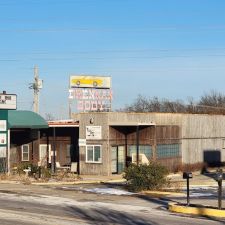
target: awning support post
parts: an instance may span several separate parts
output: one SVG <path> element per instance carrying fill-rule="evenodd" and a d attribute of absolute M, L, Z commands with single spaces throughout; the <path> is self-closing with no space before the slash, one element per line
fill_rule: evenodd
<path fill-rule="evenodd" d="M 137 126 L 136 129 L 136 157 L 137 165 L 139 165 L 139 126 Z"/>
<path fill-rule="evenodd" d="M 53 127 L 53 154 L 52 159 L 51 168 L 53 175 L 56 171 L 56 130 L 55 129 L 57 128 Z"/>

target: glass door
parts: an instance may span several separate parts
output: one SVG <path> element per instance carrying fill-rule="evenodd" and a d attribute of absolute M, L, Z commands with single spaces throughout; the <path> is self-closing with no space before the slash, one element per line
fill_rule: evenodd
<path fill-rule="evenodd" d="M 111 147 L 111 169 L 112 173 L 118 173 L 117 164 L 117 146 L 115 147 Z"/>
<path fill-rule="evenodd" d="M 112 146 L 111 149 L 111 170 L 113 174 L 118 173 L 116 174 L 122 173 L 125 167 L 125 147 L 123 146 Z"/>
<path fill-rule="evenodd" d="M 118 173 L 122 173 L 125 167 L 125 146 L 118 146 Z"/>

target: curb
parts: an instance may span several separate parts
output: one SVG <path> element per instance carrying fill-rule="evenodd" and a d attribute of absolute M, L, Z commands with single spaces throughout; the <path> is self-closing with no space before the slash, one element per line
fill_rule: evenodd
<path fill-rule="evenodd" d="M 185 193 L 177 192 L 161 191 L 143 191 L 142 193 L 147 195 L 151 195 L 149 196 L 154 195 L 152 196 L 156 195 L 158 197 L 168 197 L 166 196 L 173 197 L 185 197 L 186 195 Z"/>
<path fill-rule="evenodd" d="M 168 203 L 168 207 L 169 211 L 178 213 L 189 214 L 195 215 L 202 216 L 216 217 L 225 218 L 225 210 L 221 210 L 217 209 L 209 208 L 205 206 L 201 206 L 201 205 L 195 207 L 185 206 L 178 205 L 177 203 L 170 203 L 172 202 Z"/>

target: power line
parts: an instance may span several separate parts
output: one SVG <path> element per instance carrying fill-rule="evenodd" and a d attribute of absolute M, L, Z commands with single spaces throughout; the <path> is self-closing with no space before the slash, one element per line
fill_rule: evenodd
<path fill-rule="evenodd" d="M 121 28 L 114 28 L 116 29 L 110 28 L 81 28 L 77 27 L 59 28 L 41 28 L 43 29 L 37 28 L 26 28 L 0 29 L 1 34 L 2 33 L 10 32 L 23 33 L 33 33 L 40 32 L 38 33 L 65 32 L 115 32 L 120 33 L 135 32 L 136 34 L 141 33 L 143 33 L 155 31 L 165 31 L 170 32 L 183 31 L 187 32 L 188 31 L 194 32 L 193 31 L 199 32 L 200 31 L 214 30 L 223 31 L 225 30 L 225 25 L 223 24 L 214 24 L 216 25 L 195 26 L 190 26 L 192 25 L 186 26 L 172 26 L 152 27 L 135 29 L 133 28 L 125 28 L 127 27 Z"/>
<path fill-rule="evenodd" d="M 33 52 L 22 53 L 16 52 L 18 53 L 12 52 L 0 52 L 3 54 L 11 54 L 16 55 L 14 54 L 31 55 L 40 55 L 59 54 L 82 54 L 101 53 L 130 53 L 135 52 L 133 53 L 139 52 L 143 53 L 148 52 L 169 52 L 173 51 L 177 52 L 184 51 L 191 52 L 191 51 L 195 52 L 199 52 L 204 51 L 202 52 L 209 51 L 225 51 L 225 47 L 218 47 L 212 48 L 214 47 L 210 48 L 167 48 L 163 49 L 151 48 L 133 49 L 109 49 L 97 50 L 79 51 L 63 51 L 51 52 L 51 53 L 38 50 L 34 50 Z"/>
<path fill-rule="evenodd" d="M 31 60 L 36 60 L 34 61 L 40 60 L 59 61 L 67 61 L 76 59 L 81 60 L 110 60 L 114 59 L 118 60 L 137 59 L 156 59 L 175 58 L 184 58 L 203 57 L 219 57 L 224 58 L 225 56 L 225 54 L 217 54 L 219 55 L 213 54 L 208 54 L 206 55 L 171 55 L 153 56 L 119 56 L 111 57 L 113 56 L 108 57 L 104 56 L 100 57 L 78 57 L 80 58 L 72 57 L 33 57 L 29 57 L 26 59 L 22 58 L 15 61 L 10 61 L 8 62 L 13 62 Z M 3 60 L 2 60 L 3 62 L 5 61 Z M 1 63 L 1 59 L 0 61 Z"/>

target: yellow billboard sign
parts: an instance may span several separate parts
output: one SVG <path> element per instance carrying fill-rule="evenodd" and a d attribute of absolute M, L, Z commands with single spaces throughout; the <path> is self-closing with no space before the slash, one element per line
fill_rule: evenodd
<path fill-rule="evenodd" d="M 111 77 L 99 76 L 70 76 L 70 88 L 105 88 L 111 88 Z"/>

